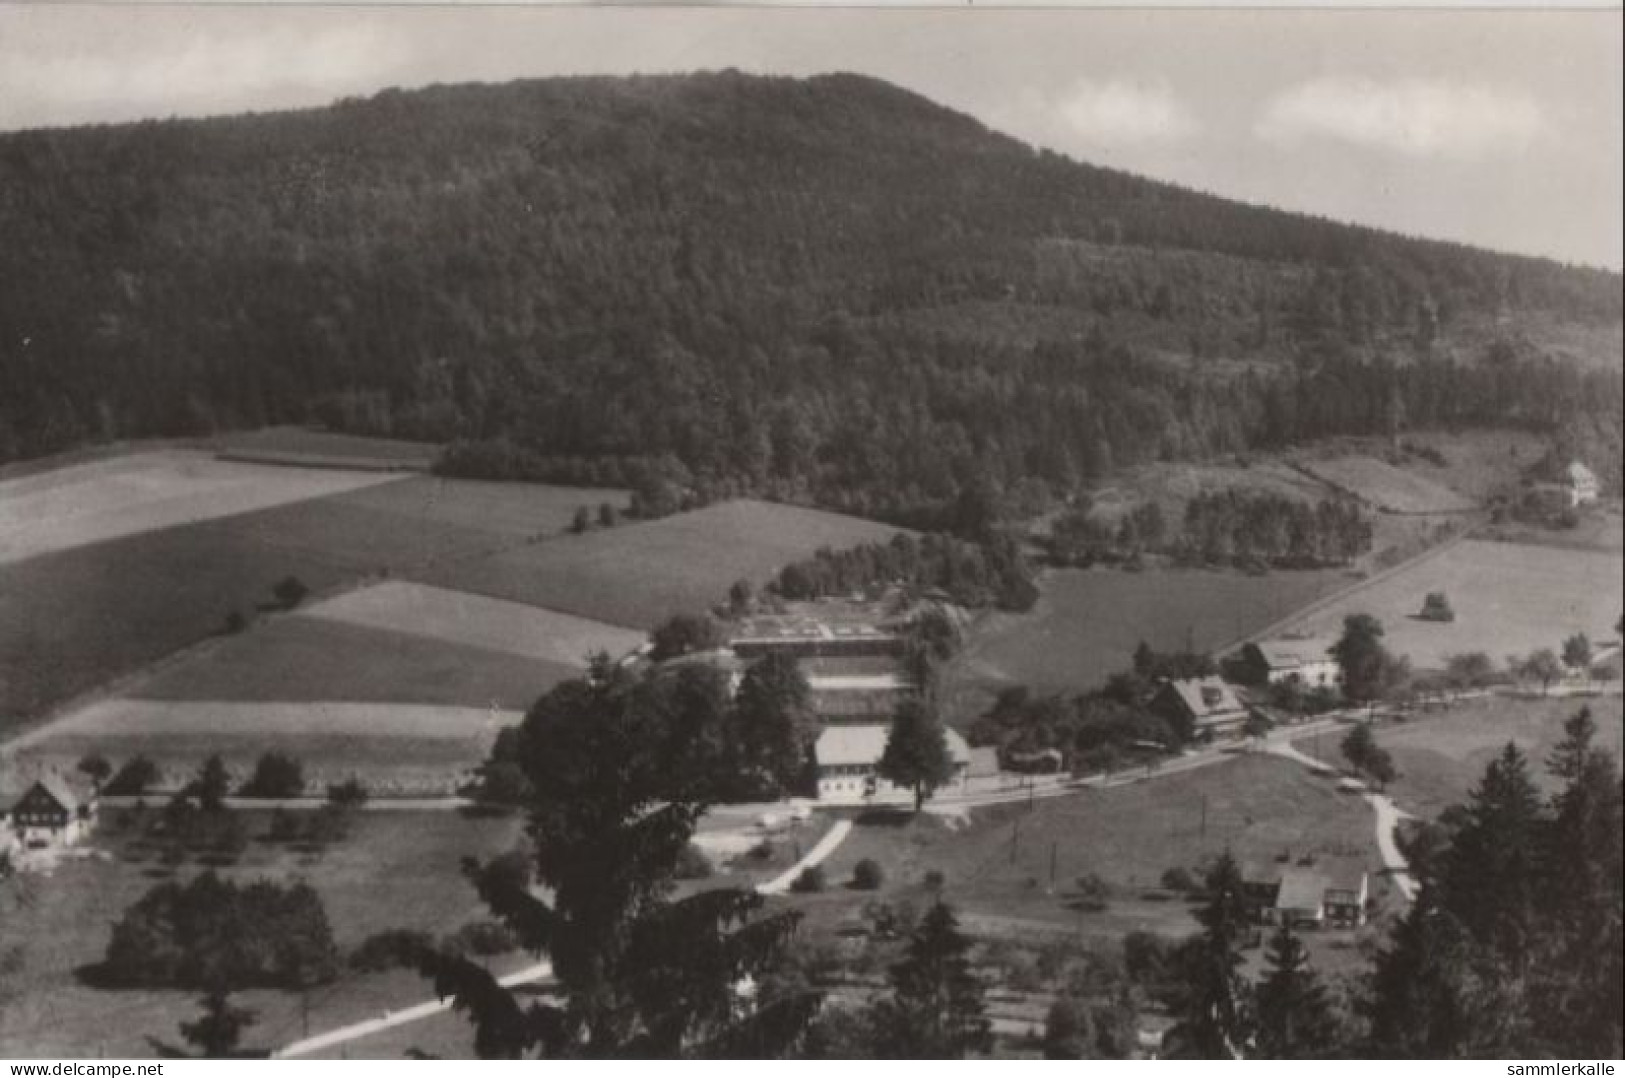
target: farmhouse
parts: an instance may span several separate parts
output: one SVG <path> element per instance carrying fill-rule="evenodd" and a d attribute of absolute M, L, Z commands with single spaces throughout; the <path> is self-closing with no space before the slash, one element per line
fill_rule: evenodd
<path fill-rule="evenodd" d="M 1336 686 L 1340 671 L 1337 662 L 1329 656 L 1320 644 L 1303 641 L 1273 640 L 1247 644 L 1241 655 L 1242 662 L 1257 681 L 1272 684 L 1295 684 L 1310 688 Z"/>
<path fill-rule="evenodd" d="M 1228 684 L 1218 677 L 1165 680 L 1152 699 L 1150 708 L 1178 725 L 1191 727 L 1199 740 L 1238 734 L 1249 713 Z"/>
<path fill-rule="evenodd" d="M 878 801 L 902 801 L 912 799 L 913 791 L 895 785 L 878 775 L 877 768 L 891 731 L 888 724 L 871 723 L 863 725 L 830 725 L 820 735 L 815 746 L 818 774 L 818 792 L 821 801 L 838 804 L 863 804 Z M 956 774 L 944 788 L 951 791 L 963 788 L 970 770 L 971 752 L 963 737 L 953 730 L 946 730 L 945 735 Z"/>
<path fill-rule="evenodd" d="M 1368 876 L 1364 871 L 1324 872 L 1307 866 L 1292 866 L 1273 871 L 1249 871 L 1243 891 L 1259 920 L 1271 924 L 1286 922 L 1295 927 L 1327 927 L 1354 928 L 1363 924 L 1369 891 Z"/>
<path fill-rule="evenodd" d="M 22 788 L 20 795 L 6 797 L 0 825 L 12 835 L 13 844 L 24 849 L 41 849 L 74 845 L 94 827 L 98 805 L 95 792 L 85 790 L 58 774 L 52 772 L 43 774 Z"/>
<path fill-rule="evenodd" d="M 1581 462 L 1576 461 L 1569 464 L 1565 471 L 1565 480 L 1571 506 L 1576 507 L 1583 504 L 1593 503 L 1598 500 L 1600 492 L 1599 482 L 1594 472 Z"/>

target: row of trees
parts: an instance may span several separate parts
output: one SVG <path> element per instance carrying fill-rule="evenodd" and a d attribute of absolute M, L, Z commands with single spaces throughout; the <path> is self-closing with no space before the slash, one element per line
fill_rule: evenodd
<path fill-rule="evenodd" d="M 954 604 L 974 610 L 991 606 L 1018 612 L 1030 609 L 1039 596 L 1032 569 L 1014 537 L 1000 535 L 978 542 L 932 532 L 917 537 L 900 532 L 887 542 L 865 544 L 840 550 L 821 549 L 811 558 L 786 565 L 769 587 L 775 594 L 790 601 L 856 594 L 879 585 L 905 584 L 917 589 L 941 590 Z"/>
<path fill-rule="evenodd" d="M 1354 500 L 1327 498 L 1314 504 L 1266 491 L 1226 490 L 1201 492 L 1187 503 L 1181 530 L 1172 533 L 1157 502 L 1141 503 L 1112 523 L 1097 513 L 1087 494 L 1075 498 L 1073 507 L 1056 518 L 1049 541 L 1052 556 L 1059 564 L 1087 566 L 1098 560 L 1135 560 L 1144 552 L 1166 552 L 1185 562 L 1219 566 L 1305 568 L 1345 564 L 1371 549 L 1372 524 Z"/>
<path fill-rule="evenodd" d="M 1346 564 L 1370 550 L 1373 532 L 1369 519 L 1353 499 L 1327 499 L 1311 504 L 1271 492 L 1230 490 L 1202 492 L 1186 504 L 1183 533 L 1175 546 L 1188 559 L 1216 565 L 1264 564 L 1286 568 L 1306 568 Z"/>

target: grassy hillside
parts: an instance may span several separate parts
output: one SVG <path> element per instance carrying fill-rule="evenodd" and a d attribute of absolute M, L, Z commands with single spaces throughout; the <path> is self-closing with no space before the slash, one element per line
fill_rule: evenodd
<path fill-rule="evenodd" d="M 951 503 L 976 473 L 1064 486 L 1122 463 L 1234 450 L 1273 438 L 1386 431 L 1388 425 L 1496 421 L 1551 425 L 1573 402 L 1618 401 L 1619 276 L 1384 234 L 1226 201 L 1035 151 L 920 97 L 871 79 L 839 75 L 800 80 L 721 74 L 651 78 L 573 78 L 385 93 L 306 112 L 6 134 L 0 145 L 0 460 L 91 440 L 315 418 L 357 432 L 495 445 L 524 471 L 617 487 L 657 473 L 682 485 L 892 512 Z M 1603 361 L 1603 381 L 1553 379 L 1540 361 L 1558 353 Z M 1463 388 L 1464 372 L 1495 344 L 1502 372 Z"/>

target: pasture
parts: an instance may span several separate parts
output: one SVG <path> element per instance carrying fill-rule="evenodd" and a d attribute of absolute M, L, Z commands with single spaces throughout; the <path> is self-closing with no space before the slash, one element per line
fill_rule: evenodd
<path fill-rule="evenodd" d="M 588 656 L 604 651 L 616 659 L 645 643 L 645 634 L 566 614 L 472 594 L 401 582 L 387 582 L 336 596 L 304 611 L 307 617 L 393 633 L 542 661 L 584 670 Z"/>
<path fill-rule="evenodd" d="M 966 647 L 951 666 L 951 684 L 961 689 L 994 689 L 1017 683 L 1041 692 L 1075 692 L 1097 686 L 1113 673 L 1129 668 L 1135 646 L 1142 640 L 1158 650 L 1213 649 L 1262 628 L 1347 583 L 1345 575 L 1335 571 L 1295 571 L 1253 576 L 1237 572 L 1173 569 L 1136 573 L 1110 569 L 1048 571 L 1040 581 L 1041 597 L 1034 610 L 1024 615 L 991 614 L 971 630 Z"/>
<path fill-rule="evenodd" d="M 432 567 L 413 575 L 425 583 L 556 610 L 617 625 L 647 630 L 674 613 L 703 611 L 724 600 L 729 586 L 740 578 L 760 584 L 774 577 L 783 565 L 812 555 L 820 547 L 840 548 L 889 539 L 898 528 L 833 513 L 742 499 L 646 522 L 633 523 L 547 543 L 509 549 L 488 557 Z"/>
<path fill-rule="evenodd" d="M 502 651 L 452 643 L 416 634 L 297 615 L 276 617 L 240 635 L 222 639 L 166 665 L 127 689 L 128 694 L 146 699 L 187 701 L 234 700 L 249 702 L 355 702 L 453 705 L 523 709 L 558 681 L 580 674 L 582 664 L 539 660 Z"/>
<path fill-rule="evenodd" d="M 219 753 L 238 777 L 246 777 L 259 755 L 274 749 L 303 760 L 307 780 L 319 784 L 359 774 L 374 793 L 412 796 L 450 793 L 466 770 L 483 761 L 499 728 L 519 721 L 520 712 L 496 708 L 342 702 L 254 703 L 235 701 L 167 701 L 115 698 L 87 706 L 38 731 L 16 747 L 21 765 L 40 761 L 65 767 L 94 750 L 117 765 L 138 754 L 149 756 L 176 782 L 210 755 Z"/>
<path fill-rule="evenodd" d="M 1510 654 L 1523 654 L 1540 647 L 1558 650 L 1569 635 L 1584 631 L 1594 642 L 1614 638 L 1612 627 L 1618 618 L 1625 568 L 1617 554 L 1469 540 L 1351 593 L 1297 621 L 1282 630 L 1325 641 L 1336 640 L 1346 615 L 1367 612 L 1384 623 L 1387 648 L 1406 657 L 1419 669 L 1441 668 L 1447 655 L 1482 650 L 1498 663 Z M 1430 622 L 1417 617 L 1427 593 L 1444 591 L 1456 615 L 1454 622 Z"/>
<path fill-rule="evenodd" d="M 147 664 L 222 631 L 228 612 L 250 613 L 270 600 L 273 584 L 291 574 L 319 592 L 349 577 L 355 571 L 314 552 L 267 548 L 243 531 L 206 524 L 191 524 L 57 552 L 0 567 L 0 738 L 66 698 L 126 675 Z"/>
<path fill-rule="evenodd" d="M 222 461 L 195 451 L 175 449 L 140 453 L 71 466 L 0 482 L 0 565 L 54 552 L 178 525 L 219 518 L 342 492 L 388 481 L 389 476 L 332 469 L 283 468 Z"/>
<path fill-rule="evenodd" d="M 1347 492 L 1385 512 L 1409 514 L 1459 513 L 1474 510 L 1476 503 L 1456 491 L 1410 470 L 1397 467 L 1371 456 L 1354 455 L 1333 458 L 1303 461 L 1301 468 L 1334 487 Z"/>
<path fill-rule="evenodd" d="M 126 675 L 222 631 L 231 612 L 247 616 L 270 601 L 273 584 L 293 575 L 318 594 L 352 580 L 455 559 L 473 558 L 564 530 L 578 506 L 625 502 L 623 492 L 367 474 L 369 487 L 116 537 L 0 564 L 0 737 L 70 697 Z M 336 483 L 353 474 L 203 461 L 204 472 L 221 467 L 264 478 L 253 490 L 288 492 L 296 479 Z M 162 520 L 137 506 L 130 518 L 154 526 Z M 33 483 L 63 474 L 50 471 L 10 482 Z M 86 466 L 128 467 L 129 457 Z"/>
<path fill-rule="evenodd" d="M 23 965 L 12 977 L 22 991 L 0 1008 L 0 1057 L 151 1057 L 158 1048 L 150 1039 L 179 1043 L 178 1022 L 196 1017 L 198 993 L 143 989 L 100 990 L 83 982 L 75 972 L 101 960 L 113 922 L 160 878 L 187 878 L 197 869 L 164 867 L 133 831 L 118 832 L 118 810 L 109 810 L 105 827 L 92 843 L 99 856 L 64 862 L 49 876 L 0 881 L 0 949 L 18 943 Z M 453 812 L 365 812 L 352 821 L 349 838 L 316 854 L 254 840 L 236 865 L 217 870 L 235 880 L 303 878 L 320 893 L 339 949 L 349 950 L 377 931 L 399 927 L 444 934 L 487 914 L 457 867 L 462 856 L 490 857 L 511 848 L 519 837 L 519 819 L 469 818 Z M 318 1031 L 433 998 L 432 987 L 415 973 L 357 974 L 346 971 L 337 982 L 311 990 L 308 999 L 312 1031 Z M 259 1020 L 244 1036 L 245 1047 L 271 1048 L 301 1037 L 301 998 L 294 992 L 253 990 L 235 994 L 233 1000 L 258 1012 Z M 266 814 L 243 812 L 249 836 L 263 835 L 268 824 Z"/>
<path fill-rule="evenodd" d="M 438 444 L 359 436 L 288 426 L 280 426 L 222 434 L 212 440 L 219 454 L 230 459 L 323 467 L 345 467 L 369 470 L 396 471 L 426 471 L 438 456 Z"/>
<path fill-rule="evenodd" d="M 1510 740 L 1517 744 L 1529 758 L 1532 777 L 1550 793 L 1557 786 L 1545 768 L 1545 761 L 1563 736 L 1562 723 L 1582 707 L 1589 707 L 1598 728 L 1597 744 L 1613 753 L 1617 762 L 1625 750 L 1625 704 L 1619 696 L 1584 698 L 1536 698 L 1492 696 L 1457 702 L 1446 710 L 1426 713 L 1402 724 L 1384 726 L 1377 730 L 1377 741 L 1392 754 L 1400 776 L 1389 788 L 1399 806 L 1420 816 L 1431 817 L 1450 805 L 1464 801 L 1470 789 L 1482 778 L 1485 768 Z M 1335 741 L 1328 739 L 1321 746 L 1322 757 L 1335 764 L 1343 764 Z M 1313 749 L 1301 743 L 1297 747 L 1313 753 Z"/>
<path fill-rule="evenodd" d="M 1375 844 L 1372 813 L 1360 799 L 1337 793 L 1332 784 L 1290 761 L 1259 755 L 1123 786 L 976 810 L 958 827 L 938 818 L 875 814 L 863 819 L 825 864 L 834 892 L 814 898 L 807 908 L 814 926 L 829 930 L 858 904 L 877 895 L 842 889 L 859 860 L 872 857 L 882 865 L 887 881 L 878 897 L 921 902 L 921 880 L 931 871 L 943 873 L 945 897 L 989 933 L 1024 935 L 1058 930 L 1087 939 L 1115 939 L 1135 929 L 1181 937 L 1198 927 L 1186 902 L 1161 890 L 1163 872 L 1178 866 L 1192 871 L 1228 849 L 1243 864 L 1270 872 L 1284 853 L 1294 860 L 1313 855 L 1318 870 L 1369 872 L 1373 895 L 1387 893 Z M 1093 874 L 1105 883 L 1104 909 L 1079 909 L 1076 879 Z"/>

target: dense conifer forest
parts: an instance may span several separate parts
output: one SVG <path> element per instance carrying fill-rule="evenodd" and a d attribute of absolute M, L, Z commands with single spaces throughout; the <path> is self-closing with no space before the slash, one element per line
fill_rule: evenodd
<path fill-rule="evenodd" d="M 1619 483 L 1621 281 L 1618 275 L 1397 236 L 1232 202 L 1037 151 L 902 89 L 854 75 L 787 80 L 726 73 L 670 77 L 574 78 L 394 91 L 299 112 L 0 135 L 0 461 L 120 436 L 173 435 L 288 421 L 458 444 L 446 467 L 464 473 L 688 489 L 706 497 L 744 491 L 925 523 L 942 522 L 969 488 L 1034 483 L 1064 491 L 1129 461 L 1191 458 L 1334 434 L 1487 423 L 1532 426 L 1594 448 L 1607 480 Z"/>

